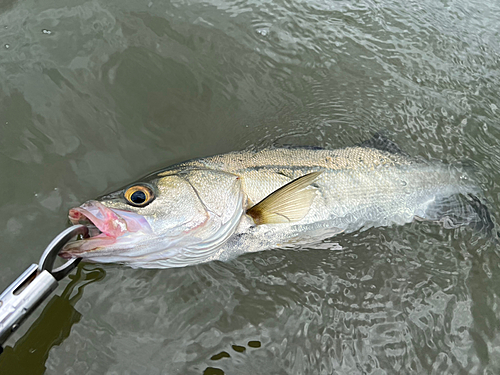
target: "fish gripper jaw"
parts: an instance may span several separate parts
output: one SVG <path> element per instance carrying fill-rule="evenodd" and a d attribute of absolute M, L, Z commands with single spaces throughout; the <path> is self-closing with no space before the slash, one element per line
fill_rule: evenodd
<path fill-rule="evenodd" d="M 0 295 L 0 354 L 2 346 L 11 334 L 16 331 L 19 327 L 36 308 L 56 289 L 59 281 L 65 277 L 77 266 L 81 259 L 71 259 L 58 268 L 53 268 L 58 254 L 65 244 L 76 236 L 80 235 L 85 238 L 89 236 L 88 226 L 80 225 L 74 225 L 60 233 L 47 247 L 42 255 L 38 264 L 33 264 L 29 267 L 11 284 Z"/>

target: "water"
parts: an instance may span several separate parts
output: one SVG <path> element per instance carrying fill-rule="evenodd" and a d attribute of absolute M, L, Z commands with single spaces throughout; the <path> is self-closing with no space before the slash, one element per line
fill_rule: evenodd
<path fill-rule="evenodd" d="M 497 3 L 464 0 L 448 1 L 219 1 L 25 1 L 7 0 L 0 5 L 0 197 L 0 239 L 0 290 L 38 259 L 45 245 L 67 225 L 67 209 L 88 199 L 117 188 L 153 170 L 187 159 L 235 150 L 294 144 L 335 148 L 355 144 L 382 130 L 410 154 L 452 162 L 463 162 L 473 169 L 493 217 L 499 219 L 500 59 L 499 35 L 500 7 Z M 83 265 L 59 287 L 58 292 L 9 342 L 0 359 L 1 374 L 431 374 L 495 374 L 500 372 L 500 250 L 485 237 L 466 228 L 448 230 L 431 223 L 414 223 L 400 227 L 380 228 L 335 238 L 300 250 L 274 250 L 242 256 L 227 263 L 216 262 L 182 269 L 136 270 L 110 265 Z"/>

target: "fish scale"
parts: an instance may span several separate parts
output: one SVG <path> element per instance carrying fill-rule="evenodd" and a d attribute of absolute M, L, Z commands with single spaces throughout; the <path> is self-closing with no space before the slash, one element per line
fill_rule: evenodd
<path fill-rule="evenodd" d="M 477 189 L 463 171 L 455 167 L 437 162 L 432 163 L 403 155 L 395 145 L 391 147 L 392 152 L 366 146 L 358 146 L 335 150 L 295 148 L 269 149 L 256 152 L 235 152 L 183 162 L 147 176 L 135 184 L 153 189 L 154 199 L 142 208 L 125 201 L 124 193 L 129 187 L 107 195 L 97 200 L 99 207 L 107 207 L 119 215 L 120 210 L 128 212 L 124 220 L 131 224 L 135 216 L 148 224 L 148 230 L 126 233 L 115 239 L 113 244 L 107 238 L 100 247 L 98 238 L 86 240 L 93 244 L 93 248 L 76 243 L 67 245 L 63 252 L 66 257 L 82 257 L 90 261 L 124 263 L 133 267 L 162 268 L 184 266 L 217 259 L 225 260 L 242 253 L 258 251 L 309 239 L 315 240 L 371 227 L 408 223 L 416 217 L 431 220 L 440 220 L 442 215 L 453 211 L 471 213 L 460 208 L 461 200 L 448 198 L 463 194 L 476 193 Z M 89 201 L 83 206 L 90 211 L 95 203 Z"/>

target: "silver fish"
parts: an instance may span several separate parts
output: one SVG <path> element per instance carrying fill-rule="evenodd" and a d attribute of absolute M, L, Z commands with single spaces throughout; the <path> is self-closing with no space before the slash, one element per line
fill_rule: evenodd
<path fill-rule="evenodd" d="M 236 152 L 188 161 L 154 173 L 123 189 L 90 201 L 70 210 L 69 217 L 72 223 L 85 223 L 93 225 L 94 234 L 91 238 L 70 243 L 59 254 L 66 258 L 79 257 L 89 261 L 105 263 L 122 263 L 132 267 L 155 268 L 181 267 L 214 260 L 226 260 L 242 253 L 259 251 L 300 241 L 323 238 L 373 227 L 407 223 L 417 218 L 428 220 L 441 220 L 449 212 L 460 209 L 458 195 L 476 194 L 477 190 L 463 171 L 458 168 L 440 163 L 431 163 L 409 157 L 395 149 L 358 146 L 335 150 L 295 148 L 271 149 L 255 152 Z"/>

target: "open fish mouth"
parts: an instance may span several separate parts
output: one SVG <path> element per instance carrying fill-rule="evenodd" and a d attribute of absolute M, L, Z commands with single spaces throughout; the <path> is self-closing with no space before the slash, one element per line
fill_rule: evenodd
<path fill-rule="evenodd" d="M 115 244 L 119 238 L 125 236 L 129 233 L 134 232 L 139 232 L 152 233 L 150 225 L 144 217 L 138 214 L 124 210 L 112 209 L 104 205 L 97 201 L 88 201 L 81 206 L 74 208 L 69 211 L 69 219 L 72 224 L 83 224 L 89 227 L 90 238 L 71 242 L 64 246 L 59 255 L 66 259 L 78 257 L 85 257 L 86 253 L 95 251 Z"/>

